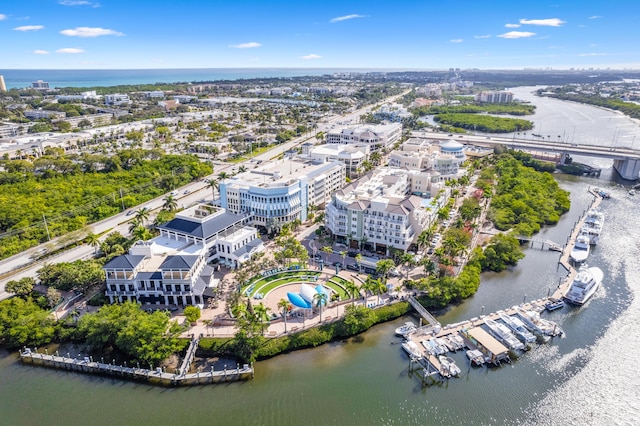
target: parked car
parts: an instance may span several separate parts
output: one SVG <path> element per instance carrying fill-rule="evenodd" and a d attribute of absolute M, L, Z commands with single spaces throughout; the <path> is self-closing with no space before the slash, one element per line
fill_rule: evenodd
<path fill-rule="evenodd" d="M 347 264 L 346 267 L 346 269 L 354 271 L 359 271 L 359 269 L 357 265 L 355 264 Z"/>
<path fill-rule="evenodd" d="M 342 262 L 338 261 L 336 261 L 331 264 L 334 266 L 338 266 L 342 267 Z"/>
<path fill-rule="evenodd" d="M 352 257 L 352 258 L 356 256 L 359 253 L 355 251 L 349 251 L 347 254 L 348 257 Z"/>

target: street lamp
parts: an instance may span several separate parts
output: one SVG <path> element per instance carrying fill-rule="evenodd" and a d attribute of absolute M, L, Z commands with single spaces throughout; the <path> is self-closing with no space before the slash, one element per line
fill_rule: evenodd
<path fill-rule="evenodd" d="M 481 309 L 481 318 L 484 312 L 485 306 L 482 306 Z"/>

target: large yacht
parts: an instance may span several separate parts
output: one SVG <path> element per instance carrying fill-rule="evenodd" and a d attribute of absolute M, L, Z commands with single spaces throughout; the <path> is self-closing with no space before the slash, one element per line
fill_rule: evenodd
<path fill-rule="evenodd" d="M 580 234 L 577 238 L 573 248 L 570 253 L 570 257 L 572 261 L 576 263 L 580 263 L 584 262 L 587 258 L 589 254 L 590 250 L 590 241 L 589 237 L 585 236 L 584 234 Z"/>
<path fill-rule="evenodd" d="M 590 299 L 601 284 L 603 277 L 603 273 L 601 269 L 596 267 L 587 267 L 585 264 L 578 272 L 564 297 L 569 302 L 576 305 L 582 305 Z"/>
<path fill-rule="evenodd" d="M 587 214 L 583 227 L 581 229 L 581 234 L 587 236 L 591 245 L 596 245 L 598 241 L 600 235 L 604 224 L 604 214 L 596 209 L 590 209 Z"/>

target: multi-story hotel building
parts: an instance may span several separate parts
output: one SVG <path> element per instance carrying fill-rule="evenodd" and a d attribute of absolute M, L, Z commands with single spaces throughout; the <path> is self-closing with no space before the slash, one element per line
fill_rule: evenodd
<path fill-rule="evenodd" d="M 202 305 L 206 296 L 212 294 L 212 288 L 217 285 L 213 268 L 206 263 L 215 259 L 228 266 L 236 267 L 250 259 L 251 255 L 265 249 L 256 229 L 245 224 L 250 220 L 249 215 L 240 215 L 229 213 L 218 207 L 201 204 L 179 213 L 169 222 L 159 226 L 160 236 L 148 241 L 139 241 L 133 245 L 128 254 L 116 257 L 105 264 L 103 268 L 106 276 L 106 295 L 111 302 L 128 300 L 154 304 L 175 305 Z"/>
<path fill-rule="evenodd" d="M 381 125 L 364 125 L 353 127 L 344 128 L 340 130 L 327 132 L 325 141 L 329 144 L 342 144 L 358 146 L 368 146 L 371 152 L 390 147 L 401 138 L 402 130 L 402 125 L 399 123 Z"/>
<path fill-rule="evenodd" d="M 513 96 L 514 96 L 512 92 L 502 91 L 487 91 L 476 94 L 475 99 L 476 102 L 491 103 L 508 103 L 513 102 Z"/>
<path fill-rule="evenodd" d="M 437 210 L 446 202 L 446 194 L 435 194 L 441 192 L 446 192 L 446 188 L 437 176 L 433 177 L 428 172 L 390 168 L 379 168 L 334 194 L 332 201 L 325 207 L 325 224 L 337 240 L 343 242 L 353 248 L 367 248 L 389 255 L 389 249 L 393 248 L 406 251 L 415 240 L 421 231 L 435 222 Z"/>
<path fill-rule="evenodd" d="M 331 200 L 331 195 L 345 184 L 345 165 L 339 161 L 328 162 L 298 158 L 286 158 L 249 170 L 219 183 L 221 206 L 236 214 L 251 213 L 251 225 L 260 226 L 268 230 L 296 220 L 306 221 L 310 204 L 320 207 Z"/>

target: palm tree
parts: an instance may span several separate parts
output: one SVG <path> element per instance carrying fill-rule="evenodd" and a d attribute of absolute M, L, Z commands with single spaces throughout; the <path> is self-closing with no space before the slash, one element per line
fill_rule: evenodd
<path fill-rule="evenodd" d="M 333 253 L 332 247 L 330 246 L 323 246 L 320 250 L 324 252 L 326 255 L 326 259 L 327 265 L 329 260 L 328 258 L 329 254 Z"/>
<path fill-rule="evenodd" d="M 269 321 L 269 317 L 268 312 L 271 309 L 267 307 L 262 303 L 259 304 L 253 307 L 255 315 L 255 318 L 261 323 L 261 327 L 263 333 L 264 331 L 264 324 Z"/>
<path fill-rule="evenodd" d="M 238 173 L 243 173 L 247 171 L 247 170 L 246 166 L 242 165 L 238 168 Z"/>
<path fill-rule="evenodd" d="M 140 225 L 136 227 L 135 227 L 132 232 L 132 236 L 137 240 L 141 240 L 146 241 L 149 237 L 149 232 L 144 226 Z"/>
<path fill-rule="evenodd" d="M 216 190 L 219 190 L 219 182 L 217 179 L 213 178 L 214 179 L 208 179 L 206 182 L 208 187 L 211 188 L 212 192 L 212 200 L 215 200 L 215 194 Z"/>
<path fill-rule="evenodd" d="M 145 222 L 148 221 L 150 212 L 148 208 L 144 207 L 135 212 L 134 221 L 137 221 L 140 225 L 144 225 Z"/>
<path fill-rule="evenodd" d="M 92 247 L 94 247 L 94 254 L 96 254 L 100 243 L 98 236 L 92 232 L 91 232 L 87 234 L 86 239 L 87 244 L 88 244 Z"/>
<path fill-rule="evenodd" d="M 175 211 L 177 208 L 177 202 L 175 199 L 173 195 L 169 194 L 162 200 L 164 201 L 163 205 L 163 209 L 167 211 Z"/>
<path fill-rule="evenodd" d="M 343 260 L 343 270 L 345 267 L 345 262 L 347 254 L 347 252 L 343 250 L 339 253 Z"/>
<path fill-rule="evenodd" d="M 424 229 L 419 235 L 417 239 L 417 241 L 418 249 L 421 250 L 425 248 L 429 243 L 433 236 L 433 230 L 430 226 L 430 228 Z"/>
<path fill-rule="evenodd" d="M 381 259 L 383 260 L 379 260 L 376 264 L 376 272 L 380 275 L 381 275 L 384 281 L 383 284 L 386 284 L 387 279 L 389 271 L 396 267 L 396 266 L 395 262 L 391 259 Z"/>
<path fill-rule="evenodd" d="M 290 309 L 291 305 L 289 301 L 285 299 L 282 299 L 278 302 L 277 307 L 281 309 L 284 322 L 285 329 L 284 332 L 287 333 L 287 314 Z"/>
<path fill-rule="evenodd" d="M 360 289 L 355 283 L 352 278 L 348 283 L 345 284 L 345 290 L 346 290 L 348 294 L 352 296 L 352 304 L 355 305 L 356 295 L 357 297 L 360 293 Z"/>
<path fill-rule="evenodd" d="M 221 180 L 227 179 L 230 176 L 225 172 L 223 171 L 218 174 L 218 179 Z"/>
<path fill-rule="evenodd" d="M 400 258 L 400 263 L 405 266 L 406 276 L 407 281 L 408 279 L 408 274 L 410 269 L 414 266 L 415 266 L 415 256 L 409 253 L 404 252 Z"/>
<path fill-rule="evenodd" d="M 359 272 L 360 273 L 362 272 L 362 268 L 361 263 L 363 259 L 363 256 L 359 253 L 357 254 L 356 254 L 355 258 L 354 258 L 358 266 Z"/>
<path fill-rule="evenodd" d="M 327 301 L 327 294 L 324 292 L 319 292 L 315 294 L 314 293 L 313 299 L 315 303 L 316 307 L 319 307 L 320 321 L 321 324 L 322 322 L 322 307 Z"/>

